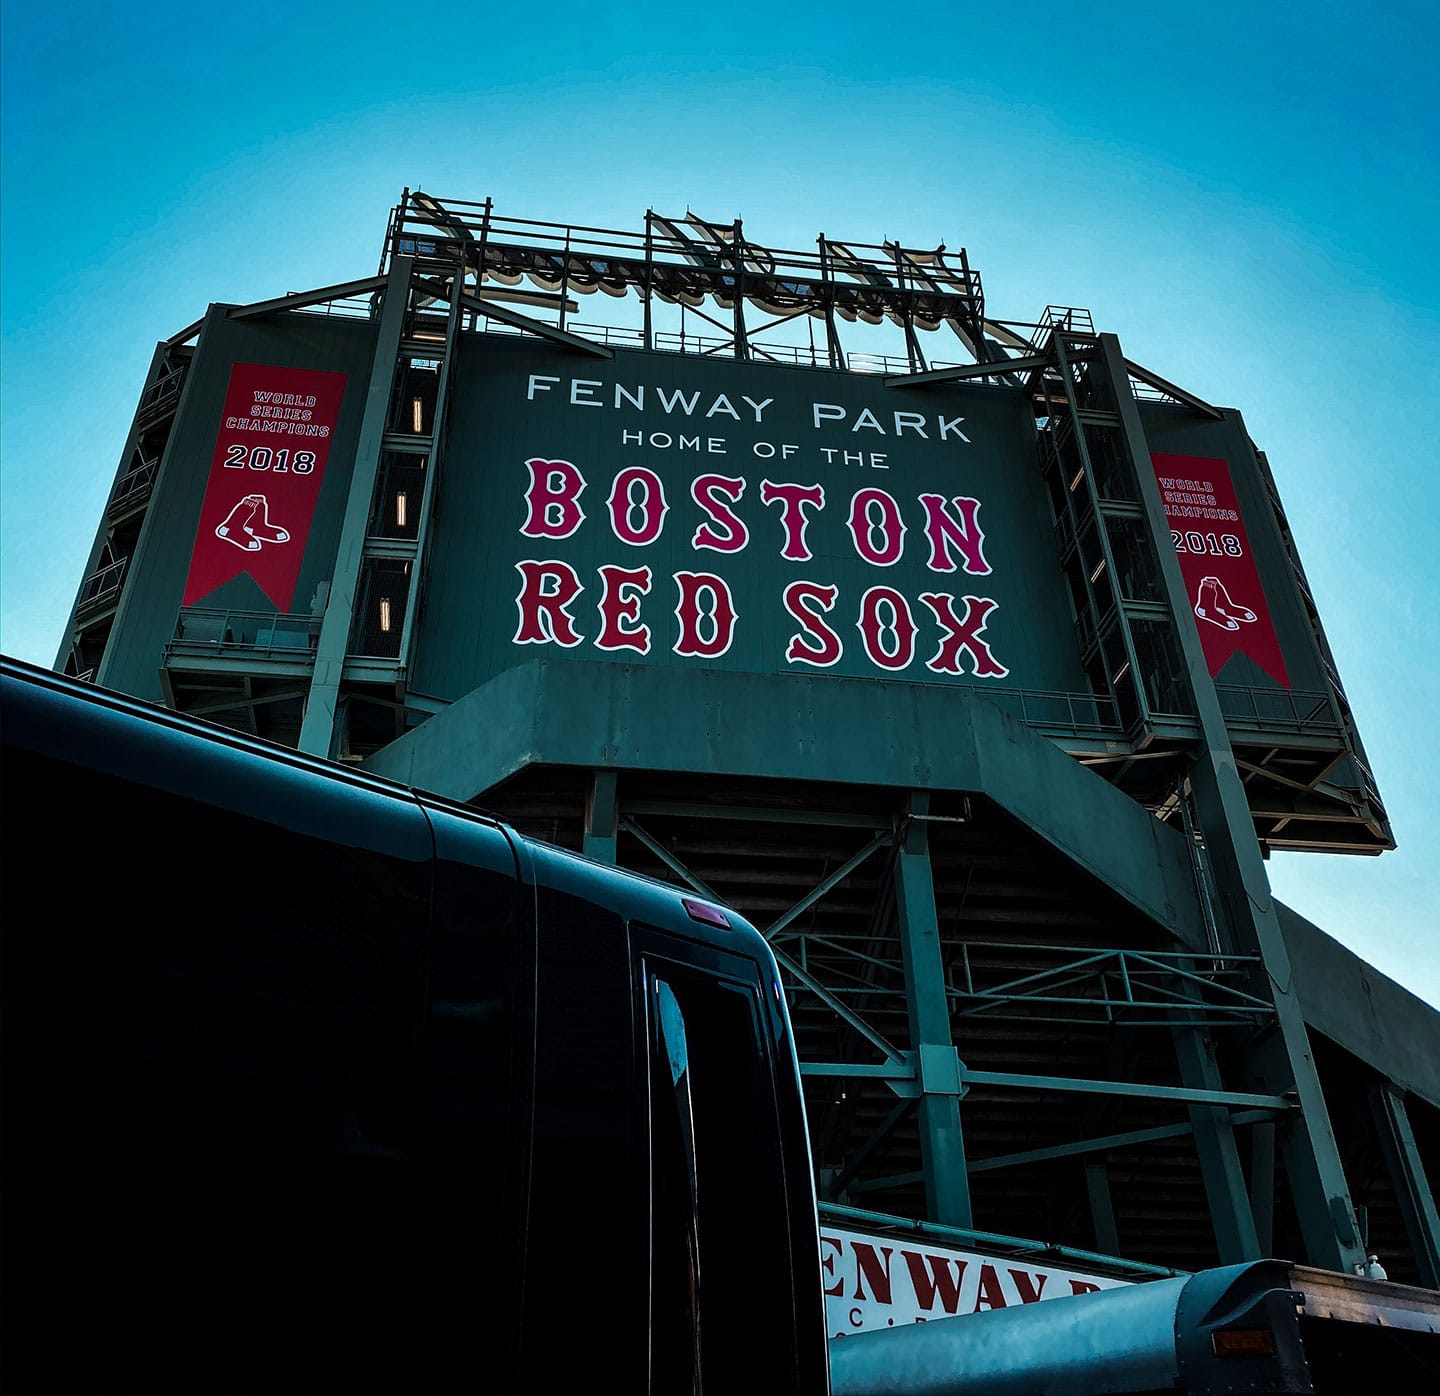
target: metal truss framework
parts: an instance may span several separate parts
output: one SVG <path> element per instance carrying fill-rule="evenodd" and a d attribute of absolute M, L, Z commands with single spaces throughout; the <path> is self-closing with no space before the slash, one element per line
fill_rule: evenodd
<path fill-rule="evenodd" d="M 153 355 L 142 394 L 128 432 L 115 479 L 64 634 L 55 667 L 62 672 L 91 682 L 99 678 L 129 571 L 187 379 L 191 350 L 186 343 L 193 331 L 158 345 Z"/>
<path fill-rule="evenodd" d="M 924 1190 L 923 1216 L 952 1239 L 1076 1256 L 1096 1253 L 976 1228 L 969 1191 L 978 1180 L 1073 1161 L 1082 1171 L 1097 1252 L 1122 1251 L 1109 1178 L 1159 1146 L 1191 1149 L 1205 1192 L 1216 1254 L 1225 1262 L 1257 1257 L 1270 1248 L 1277 1196 L 1276 1141 L 1286 1150 L 1290 1197 L 1311 1248 L 1340 1245 L 1335 1207 L 1307 1217 L 1299 1152 L 1329 1132 L 1328 1117 L 1310 1118 L 1303 1083 L 1280 1084 L 1272 1059 L 1288 1006 L 1266 984 L 1261 954 L 1074 944 L 1060 927 L 1026 940 L 960 937 L 935 886 L 954 877 L 950 848 L 933 856 L 929 835 L 967 818 L 933 814 L 917 791 L 894 808 L 888 828 L 874 809 L 789 809 L 630 797 L 612 769 L 593 772 L 585 816 L 585 852 L 612 861 L 625 849 L 708 898 L 746 910 L 745 889 L 701 872 L 678 849 L 675 823 L 773 829 L 777 844 L 790 832 L 825 827 L 840 834 L 824 877 L 760 924 L 778 960 L 802 1047 L 802 1074 L 818 1098 L 849 1093 L 860 1103 L 841 1138 L 844 1152 L 821 1169 L 822 1205 L 839 1219 L 914 1215 L 907 1191 Z M 1100 1063 L 1077 1055 L 1067 1071 L 993 1068 L 972 1061 L 965 1043 L 993 1020 L 1013 1029 L 1003 1050 L 1018 1058 L 1034 1057 L 1057 1031 L 1074 1024 L 1145 1045 L 1125 1070 L 1083 1070 Z M 1383 1104 L 1397 1187 L 1422 1266 L 1439 1230 L 1414 1150 L 1390 1105 Z M 1048 1142 L 993 1153 L 967 1146 L 961 1122 L 986 1118 L 1005 1100 L 1028 1100 L 1036 1119 L 1054 1113 Z M 822 1017 L 832 1022 L 841 1054 L 823 1058 L 804 1051 Z M 1104 1122 L 1104 1102 L 1144 1114 L 1139 1127 L 1084 1129 L 1084 1121 Z M 836 921 L 824 915 L 832 899 L 852 901 L 868 877 L 870 909 Z M 854 1210 L 888 1195 L 897 1211 Z"/>
<path fill-rule="evenodd" d="M 943 246 L 922 250 L 891 243 L 875 246 L 818 236 L 815 253 L 772 250 L 746 238 L 741 220 L 721 225 L 688 212 L 682 219 L 647 211 L 643 233 L 500 218 L 489 201 L 477 204 L 406 191 L 391 218 L 385 257 L 408 256 L 445 266 L 490 288 L 483 313 L 501 321 L 514 317 L 492 307 L 505 299 L 557 307 L 556 331 L 564 333 L 578 295 L 637 296 L 643 308 L 641 326 L 618 341 L 647 349 L 670 346 L 655 322 L 657 305 L 679 306 L 717 334 L 706 344 L 704 329 L 696 339 L 696 352 L 775 362 L 796 362 L 765 339 L 766 333 L 806 316 L 824 326 L 824 347 L 811 353 L 811 363 L 841 369 L 849 366 L 838 328 L 842 322 L 877 325 L 887 320 L 901 329 L 911 372 L 928 368 L 918 332 L 947 326 L 971 356 L 985 354 L 986 332 L 982 285 L 963 248 L 953 255 Z"/>
<path fill-rule="evenodd" d="M 953 1227 L 971 1227 L 967 1176 L 1067 1157 L 1100 1156 L 1144 1144 L 1196 1134 L 1196 1123 L 1171 1123 L 990 1157 L 968 1158 L 960 1141 L 957 1106 L 974 1089 L 1108 1096 L 1224 1111 L 1234 1126 L 1268 1122 L 1291 1113 L 1294 1100 L 1280 1095 L 1146 1081 L 980 1069 L 962 1062 L 951 1040 L 951 1030 L 980 1015 L 1034 1024 L 1077 1022 L 1183 1032 L 1254 1029 L 1273 1020 L 1274 1006 L 1239 987 L 1254 973 L 1251 957 L 988 941 L 944 943 L 923 898 L 930 872 L 923 801 L 913 798 L 892 829 L 866 834 L 875 816 L 854 815 L 857 849 L 763 929 L 786 979 L 794 1013 L 802 1013 L 804 1000 L 822 1007 L 848 1029 L 856 1054 L 845 1061 L 804 1061 L 805 1077 L 880 1084 L 896 1098 L 886 1115 L 829 1179 L 825 1194 L 831 1201 L 926 1183 L 928 1216 Z M 870 860 L 886 863 L 875 905 L 890 908 L 890 923 L 858 935 L 819 930 L 807 915 Z M 685 884 L 713 900 L 726 900 L 641 823 L 641 812 L 622 803 L 613 812 L 614 826 L 632 836 Z M 868 1165 L 896 1128 L 919 1112 L 923 1168 L 892 1176 L 865 1176 Z M 649 803 L 642 804 L 647 814 L 742 820 L 754 810 Z M 606 806 L 616 798 L 612 779 L 589 800 L 587 820 L 608 828 Z M 790 815 L 797 824 L 825 816 L 833 825 L 845 819 L 835 811 Z M 1005 966 L 1050 961 L 1049 967 L 1016 976 Z M 910 1025 L 905 1043 L 891 1027 L 903 1017 Z M 609 849 L 587 841 L 591 856 Z"/>

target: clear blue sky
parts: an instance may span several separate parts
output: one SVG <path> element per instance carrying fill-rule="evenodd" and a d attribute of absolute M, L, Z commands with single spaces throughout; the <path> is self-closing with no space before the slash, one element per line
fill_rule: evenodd
<path fill-rule="evenodd" d="M 1282 855 L 1270 865 L 1276 893 L 1417 992 L 1440 1004 L 1440 629 L 1435 614 L 1440 507 L 1434 424 L 1440 386 L 1437 10 L 1433 4 L 984 5 L 695 7 L 555 4 L 508 10 L 466 5 L 152 4 L 6 5 L 0 162 L 3 485 L 0 642 L 9 654 L 52 662 L 154 343 L 193 321 L 210 301 L 244 302 L 371 273 L 389 209 L 404 184 L 467 199 L 492 195 L 505 214 L 632 227 L 647 207 L 744 220 L 757 241 L 805 247 L 817 234 L 968 246 L 998 317 L 1030 319 L 1047 303 L 1088 306 L 1134 358 L 1210 400 L 1240 407 L 1272 463 L 1401 847 L 1378 860 Z"/>

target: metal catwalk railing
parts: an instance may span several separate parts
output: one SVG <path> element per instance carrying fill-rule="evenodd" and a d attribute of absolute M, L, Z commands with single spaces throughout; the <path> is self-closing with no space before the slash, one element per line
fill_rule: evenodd
<path fill-rule="evenodd" d="M 825 347 L 773 343 L 759 336 L 750 336 L 749 346 L 755 359 L 791 367 L 827 368 L 831 366 Z M 720 337 L 675 331 L 654 331 L 650 348 L 662 352 L 706 356 L 717 354 L 729 347 L 731 341 Z M 566 326 L 574 333 L 610 347 L 643 349 L 646 342 L 643 329 L 573 321 Z M 911 370 L 908 359 L 892 355 L 849 352 L 845 361 L 850 372 L 879 375 L 905 374 Z M 518 327 L 485 317 L 477 317 L 476 328 L 486 333 L 523 336 L 526 331 Z M 958 368 L 963 364 L 937 360 L 930 365 L 933 369 Z"/>
<path fill-rule="evenodd" d="M 180 612 L 175 634 L 164 649 L 167 661 L 172 657 L 211 657 L 221 654 L 249 657 L 268 656 L 289 659 L 311 659 L 322 619 L 317 616 L 289 616 L 272 612 L 198 607 L 187 607 Z"/>
<path fill-rule="evenodd" d="M 1249 687 L 1216 684 L 1216 689 L 1227 728 L 1239 730 L 1251 727 L 1268 732 L 1277 729 L 1292 730 L 1298 733 L 1331 736 L 1340 735 L 1341 729 L 1327 694 L 1320 692 Z"/>
<path fill-rule="evenodd" d="M 129 562 L 129 558 L 121 558 L 89 575 L 82 584 L 77 600 L 76 611 L 77 618 L 83 617 L 103 608 L 118 597 Z"/>

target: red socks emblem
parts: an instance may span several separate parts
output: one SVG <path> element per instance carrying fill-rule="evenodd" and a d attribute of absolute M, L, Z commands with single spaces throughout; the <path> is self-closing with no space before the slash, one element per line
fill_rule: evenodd
<path fill-rule="evenodd" d="M 285 528 L 270 523 L 268 516 L 268 502 L 264 495 L 252 494 L 246 496 L 234 505 L 224 520 L 215 530 L 216 536 L 245 551 L 256 552 L 266 543 L 278 544 L 288 542 L 291 535 Z"/>
<path fill-rule="evenodd" d="M 1194 609 L 1195 616 L 1228 631 L 1239 630 L 1240 624 L 1254 622 L 1257 618 L 1254 611 L 1233 601 L 1219 579 L 1208 575 L 1201 580 Z"/>

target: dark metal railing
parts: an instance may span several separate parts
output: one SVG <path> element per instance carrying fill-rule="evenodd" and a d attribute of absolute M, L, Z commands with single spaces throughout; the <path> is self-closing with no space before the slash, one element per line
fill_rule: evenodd
<path fill-rule="evenodd" d="M 117 598 L 122 586 L 129 559 L 123 558 L 90 574 L 82 583 L 77 599 L 76 609 L 77 619 L 102 609 Z"/>
<path fill-rule="evenodd" d="M 173 411 L 178 401 L 188 365 L 185 360 L 162 368 L 160 376 L 144 391 L 137 412 L 137 421 L 142 425 L 146 425 Z"/>
<path fill-rule="evenodd" d="M 888 321 L 904 335 L 907 352 L 899 371 L 922 371 L 929 367 L 916 333 L 950 327 L 968 344 L 979 343 L 985 332 L 983 286 L 964 249 L 837 241 L 820 234 L 812 250 L 792 251 L 767 247 L 747 237 L 740 222 L 713 223 L 690 214 L 676 219 L 648 211 L 641 229 L 626 231 L 497 216 L 492 201 L 441 200 L 407 189 L 390 217 L 381 271 L 394 256 L 412 257 L 423 272 L 473 277 L 481 290 L 533 286 L 514 297 L 533 304 L 553 302 L 555 327 L 565 331 L 574 296 L 598 293 L 642 306 L 642 344 L 656 348 L 656 313 L 687 312 L 723 331 L 727 337 L 693 352 L 787 361 L 759 337 L 769 328 L 807 318 L 824 339 L 824 348 L 811 356 L 830 368 L 846 368 L 848 358 L 840 343 L 838 322 L 876 326 Z M 766 323 L 747 323 L 746 310 Z M 692 353 L 688 334 L 682 351 Z"/>
<path fill-rule="evenodd" d="M 829 368 L 831 364 L 824 345 L 809 346 L 772 343 L 753 335 L 747 343 L 755 360 L 800 367 Z M 651 348 L 657 351 L 704 356 L 712 355 L 730 347 L 731 339 L 682 332 L 654 331 Z M 570 321 L 568 330 L 606 346 L 628 348 L 644 348 L 644 331 L 632 328 Z M 907 374 L 913 367 L 907 359 L 891 355 L 850 352 L 845 361 L 850 372 L 879 375 Z M 481 317 L 476 327 L 485 333 L 521 335 L 528 332 L 509 324 Z M 929 366 L 935 370 L 965 366 L 957 362 L 934 360 Z M 980 386 L 995 386 L 988 381 L 982 381 Z"/>
<path fill-rule="evenodd" d="M 324 317 L 355 319 L 374 319 L 378 312 L 378 303 L 374 297 L 357 297 L 351 296 L 296 308 L 299 313 L 317 315 Z"/>
<path fill-rule="evenodd" d="M 1091 335 L 1095 334 L 1092 313 L 1086 308 L 1047 305 L 1041 313 L 1032 333 L 1031 344 L 1041 350 L 1049 341 L 1055 331 Z"/>
<path fill-rule="evenodd" d="M 141 463 L 122 477 L 115 487 L 108 507 L 112 512 L 139 504 L 152 485 L 158 468 L 158 459 L 142 459 Z"/>
<path fill-rule="evenodd" d="M 1022 689 L 976 688 L 988 701 L 1020 718 L 1026 725 L 1051 733 L 1060 733 L 1078 736 L 1089 735 L 1115 736 L 1122 731 L 1112 698 L 1091 693 L 1056 692 Z"/>
<path fill-rule="evenodd" d="M 1312 691 L 1260 688 L 1216 684 L 1216 691 L 1227 727 L 1235 729 L 1286 730 L 1307 735 L 1339 736 L 1342 730 L 1326 693 Z"/>
<path fill-rule="evenodd" d="M 187 607 L 180 611 L 174 636 L 164 649 L 167 662 L 172 656 L 209 657 L 226 654 L 242 657 L 264 656 L 282 659 L 311 660 L 318 639 L 321 623 L 320 616 L 295 616 L 269 612 L 199 607 Z"/>

